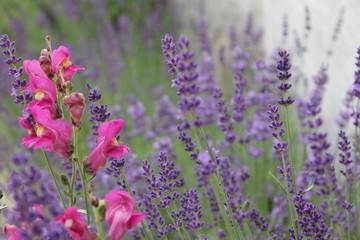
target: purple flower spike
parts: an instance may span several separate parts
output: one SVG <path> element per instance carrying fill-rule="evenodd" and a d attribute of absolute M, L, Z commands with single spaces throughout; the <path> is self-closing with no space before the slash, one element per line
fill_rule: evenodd
<path fill-rule="evenodd" d="M 356 64 L 357 68 L 358 68 L 354 75 L 353 94 L 355 97 L 360 98 L 360 46 L 357 51 Z"/>
<path fill-rule="evenodd" d="M 16 81 L 12 82 L 11 96 L 15 97 L 14 103 L 22 105 L 26 105 L 33 100 L 33 96 L 31 96 L 28 92 L 24 91 L 25 87 L 27 84 L 27 79 L 20 79 L 25 72 L 22 67 L 17 68 L 17 64 L 21 61 L 21 57 L 16 57 L 15 42 L 11 42 L 7 34 L 3 34 L 0 39 L 0 47 L 4 49 L 3 54 L 6 60 L 4 62 L 10 67 L 9 70 L 8 75 L 13 77 Z"/>
<path fill-rule="evenodd" d="M 277 70 L 276 77 L 282 82 L 276 87 L 285 94 L 292 86 L 292 84 L 287 83 L 287 82 L 291 76 L 291 73 L 287 72 L 290 70 L 291 66 L 290 59 L 289 61 L 289 56 L 290 56 L 288 52 L 284 50 L 280 50 L 278 53 L 279 57 L 276 68 Z M 285 96 L 278 99 L 278 103 L 283 106 L 288 106 L 292 104 L 296 100 L 294 100 L 290 97 L 285 98 Z"/>

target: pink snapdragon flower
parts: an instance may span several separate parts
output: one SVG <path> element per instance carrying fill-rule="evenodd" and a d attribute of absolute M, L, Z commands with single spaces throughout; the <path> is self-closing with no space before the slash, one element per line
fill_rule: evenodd
<path fill-rule="evenodd" d="M 70 81 L 72 80 L 72 76 L 79 70 L 83 70 L 86 68 L 82 68 L 78 66 L 74 66 L 72 62 L 70 60 L 70 53 L 66 47 L 62 46 L 59 47 L 59 48 L 53 51 L 52 56 L 52 71 L 58 75 L 60 74 L 60 70 L 58 69 L 62 68 L 63 70 L 63 74 L 64 80 L 65 82 Z M 61 87 L 62 80 L 59 75 L 59 81 Z"/>
<path fill-rule="evenodd" d="M 15 225 L 11 224 L 5 224 L 3 227 L 3 235 L 7 235 L 11 236 L 7 239 L 10 240 L 21 240 L 20 235 L 20 228 Z"/>
<path fill-rule="evenodd" d="M 35 95 L 34 97 L 35 101 L 26 106 L 25 109 L 31 109 L 36 106 L 49 110 L 53 119 L 59 118 L 60 113 L 60 109 L 56 102 L 56 88 L 54 84 L 51 80 L 47 78 L 47 76 L 41 68 L 39 61 L 35 60 L 25 60 L 23 66 L 26 72 L 29 76 L 29 82 L 26 89 L 30 89 Z"/>
<path fill-rule="evenodd" d="M 87 162 L 90 163 L 90 169 L 92 172 L 92 174 L 96 174 L 97 171 L 103 167 L 106 163 L 107 158 L 111 156 L 119 158 L 123 156 L 124 152 L 128 152 L 131 150 L 123 144 L 119 144 L 118 140 L 115 137 L 121 130 L 124 124 L 124 120 L 120 119 L 116 119 L 118 120 L 113 120 L 100 124 L 98 131 L 98 136 L 97 145 L 90 154 L 87 159 Z"/>
<path fill-rule="evenodd" d="M 89 229 L 85 221 L 79 212 L 76 206 L 74 206 L 65 210 L 63 215 L 58 216 L 55 220 L 55 222 L 59 222 L 64 224 L 64 225 L 68 230 L 71 237 L 77 240 L 94 240 L 97 238 L 96 234 Z"/>
<path fill-rule="evenodd" d="M 107 222 L 111 225 L 108 235 L 109 235 L 111 240 L 120 240 L 124 236 L 127 231 L 137 225 L 140 221 L 146 217 L 146 215 L 142 213 L 134 211 L 135 203 L 134 199 L 132 198 L 130 194 L 125 191 L 119 190 L 113 190 L 106 194 L 105 199 L 107 206 L 105 214 L 105 218 Z"/>
<path fill-rule="evenodd" d="M 48 78 L 46 74 L 42 69 L 38 60 L 25 60 L 23 64 L 23 68 L 27 74 L 28 74 L 30 78 L 32 77 L 46 79 Z"/>
<path fill-rule="evenodd" d="M 71 116 L 72 124 L 77 127 L 79 127 L 81 122 L 81 120 L 85 107 L 85 98 L 83 94 L 81 93 L 74 92 L 69 95 L 64 97 L 64 103 L 66 107 L 69 111 Z"/>
<path fill-rule="evenodd" d="M 35 126 L 29 123 L 24 117 L 18 119 L 21 125 L 26 129 L 28 129 L 29 135 L 28 137 L 23 138 L 22 143 L 26 145 L 29 149 L 32 145 L 36 149 L 41 147 L 45 147 L 45 150 L 57 152 L 65 157 L 70 157 L 70 150 L 71 138 L 72 132 L 70 124 L 64 119 L 58 118 L 60 119 L 53 120 L 50 115 L 50 111 L 36 106 L 30 110 L 35 121 Z"/>

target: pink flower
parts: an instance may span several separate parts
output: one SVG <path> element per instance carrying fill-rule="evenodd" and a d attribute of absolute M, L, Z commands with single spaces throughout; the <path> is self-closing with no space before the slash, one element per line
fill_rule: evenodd
<path fill-rule="evenodd" d="M 46 74 L 42 69 L 40 66 L 40 65 L 39 61 L 35 60 L 25 60 L 23 64 L 23 68 L 25 71 L 29 76 L 29 77 L 33 77 L 46 79 L 48 78 Z"/>
<path fill-rule="evenodd" d="M 79 212 L 76 206 L 74 206 L 65 210 L 63 215 L 58 216 L 54 221 L 63 223 L 68 230 L 71 237 L 77 240 L 94 240 L 97 238 L 96 234 L 89 229 L 85 221 Z"/>
<path fill-rule="evenodd" d="M 20 117 L 22 118 L 18 118 L 18 120 L 20 124 L 23 128 L 27 129 L 28 131 L 29 136 L 23 138 L 21 143 L 24 144 L 25 144 L 26 147 L 29 148 L 33 145 L 38 141 L 38 136 L 37 138 L 36 130 L 34 126 L 28 122 L 26 117 Z"/>
<path fill-rule="evenodd" d="M 57 74 L 58 76 L 60 72 L 59 69 L 62 68 L 63 70 L 63 75 L 65 82 L 67 81 L 71 81 L 74 73 L 79 70 L 83 70 L 85 69 L 78 66 L 73 66 L 73 64 L 70 60 L 70 54 L 67 48 L 63 46 L 60 46 L 59 48 L 53 51 L 52 56 L 52 68 L 53 72 Z M 60 85 L 61 87 L 61 82 L 60 75 L 59 77 Z"/>
<path fill-rule="evenodd" d="M 28 137 L 23 138 L 22 143 L 26 145 L 29 149 L 32 145 L 36 149 L 41 147 L 45 147 L 45 150 L 57 152 L 65 157 L 69 157 L 70 156 L 69 152 L 70 148 L 72 132 L 70 124 L 64 119 L 60 119 L 53 120 L 50 116 L 49 110 L 41 108 L 37 106 L 30 110 L 35 121 L 35 126 L 31 124 L 24 118 L 20 118 L 18 119 L 21 125 L 26 129 L 28 129 L 29 135 Z"/>
<path fill-rule="evenodd" d="M 103 167 L 106 163 L 107 158 L 111 156 L 119 158 L 125 153 L 123 152 L 128 152 L 131 150 L 123 144 L 119 144 L 119 143 L 115 137 L 121 130 L 124 124 L 124 120 L 120 119 L 116 119 L 118 120 L 113 120 L 100 124 L 98 131 L 98 136 L 97 145 L 87 158 L 87 162 L 90 163 L 90 169 L 92 172 L 92 174 L 96 174 L 97 171 Z"/>
<path fill-rule="evenodd" d="M 132 228 L 137 225 L 140 221 L 146 217 L 146 215 L 139 212 L 134 211 L 135 203 L 134 199 L 130 195 L 130 194 L 124 191 L 120 190 L 111 190 L 105 197 L 105 201 L 107 202 L 107 206 L 105 214 L 106 221 L 111 225 L 108 235 L 109 235 L 111 240 L 120 240 L 128 230 Z"/>
<path fill-rule="evenodd" d="M 26 106 L 25 109 L 31 109 L 36 106 L 49 110 L 53 119 L 59 118 L 60 111 L 58 106 L 56 103 L 56 88 L 54 84 L 41 69 L 39 61 L 35 60 L 25 60 L 23 66 L 25 70 L 29 76 L 29 83 L 26 89 L 30 89 L 35 95 L 35 101 Z"/>
<path fill-rule="evenodd" d="M 20 235 L 20 227 L 19 229 L 16 225 L 10 224 L 5 224 L 3 227 L 3 233 L 4 235 L 8 235 L 11 237 L 9 238 L 7 239 L 9 240 L 21 240 Z"/>
<path fill-rule="evenodd" d="M 83 94 L 81 93 L 74 92 L 69 95 L 64 97 L 64 103 L 66 107 L 69 111 L 71 115 L 72 122 L 74 126 L 79 127 L 80 125 L 82 116 L 84 111 L 85 105 L 85 98 Z"/>

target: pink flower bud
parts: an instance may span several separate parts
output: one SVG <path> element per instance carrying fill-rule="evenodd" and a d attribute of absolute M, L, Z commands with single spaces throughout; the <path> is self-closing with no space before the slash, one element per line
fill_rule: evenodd
<path fill-rule="evenodd" d="M 64 97 L 64 103 L 71 115 L 72 123 L 74 126 L 79 127 L 81 122 L 81 120 L 85 107 L 85 98 L 83 94 L 81 93 L 74 92 L 69 95 Z"/>
<path fill-rule="evenodd" d="M 140 221 L 146 217 L 146 215 L 142 213 L 134 211 L 135 204 L 135 200 L 131 196 L 130 194 L 125 191 L 119 190 L 113 190 L 106 194 L 105 199 L 107 206 L 105 214 L 106 221 L 110 224 L 110 229 L 108 234 L 111 240 L 120 240 L 125 234 L 128 230 L 136 226 Z"/>
<path fill-rule="evenodd" d="M 53 74 L 50 53 L 47 49 L 42 49 L 41 54 L 40 58 L 39 56 L 39 61 L 41 68 L 45 73 L 47 76 L 51 76 Z"/>

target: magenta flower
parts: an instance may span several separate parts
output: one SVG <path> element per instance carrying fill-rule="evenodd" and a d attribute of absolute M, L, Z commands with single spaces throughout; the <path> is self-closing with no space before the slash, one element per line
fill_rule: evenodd
<path fill-rule="evenodd" d="M 70 60 L 70 54 L 67 48 L 63 46 L 60 46 L 59 48 L 53 51 L 52 56 L 52 68 L 53 72 L 59 75 L 60 71 L 59 69 L 62 68 L 63 70 L 63 75 L 65 82 L 67 81 L 71 81 L 72 79 L 73 74 L 77 72 L 79 70 L 83 70 L 86 68 L 82 68 L 78 66 L 74 66 L 72 62 Z M 62 81 L 59 76 L 59 81 L 61 87 L 61 81 Z"/>
<path fill-rule="evenodd" d="M 119 144 L 118 140 L 115 137 L 121 130 L 124 124 L 124 120 L 120 119 L 116 119 L 118 120 L 113 120 L 100 124 L 98 132 L 98 136 L 97 145 L 87 158 L 87 162 L 90 163 L 90 169 L 92 172 L 92 174 L 96 174 L 97 171 L 103 167 L 106 163 L 107 158 L 111 156 L 119 158 L 123 156 L 124 152 L 128 152 L 131 150 L 123 144 Z"/>
<path fill-rule="evenodd" d="M 60 112 L 59 108 L 56 102 L 56 88 L 52 81 L 48 79 L 46 75 L 41 68 L 39 61 L 35 60 L 25 60 L 23 66 L 25 70 L 29 76 L 29 83 L 26 88 L 29 89 L 36 95 L 34 97 L 35 101 L 26 106 L 25 109 L 31 109 L 36 106 L 49 110 L 53 119 L 59 118 Z"/>
<path fill-rule="evenodd" d="M 11 236 L 7 239 L 10 240 L 21 240 L 20 235 L 20 227 L 19 229 L 16 225 L 10 224 L 5 224 L 3 227 L 3 234 L 6 235 Z"/>
<path fill-rule="evenodd" d="M 72 123 L 74 126 L 79 127 L 81 122 L 81 120 L 85 107 L 85 98 L 83 94 L 81 93 L 74 92 L 69 95 L 64 97 L 64 103 L 69 112 L 70 112 Z"/>
<path fill-rule="evenodd" d="M 42 69 L 38 60 L 25 60 L 23 64 L 23 68 L 27 74 L 28 74 L 30 78 L 32 77 L 46 79 L 48 78 L 46 74 Z"/>
<path fill-rule="evenodd" d="M 55 220 L 55 222 L 61 223 L 65 224 L 64 225 L 68 230 L 71 237 L 77 240 L 94 240 L 97 238 L 96 234 L 89 229 L 85 221 L 79 212 L 76 206 L 74 206 L 65 210 L 63 215 L 58 216 Z"/>
<path fill-rule="evenodd" d="M 134 211 L 135 203 L 134 199 L 132 198 L 130 194 L 124 191 L 120 190 L 111 190 L 105 197 L 105 201 L 107 202 L 107 206 L 105 214 L 105 218 L 107 222 L 111 225 L 108 235 L 109 235 L 111 240 L 120 240 L 124 236 L 127 231 L 137 225 L 140 221 L 146 217 L 146 215 L 139 212 Z"/>
<path fill-rule="evenodd" d="M 36 149 L 41 147 L 45 147 L 45 150 L 57 152 L 65 157 L 70 157 L 70 148 L 72 131 L 70 125 L 67 121 L 63 119 L 59 119 L 53 120 L 50 115 L 50 111 L 36 106 L 31 111 L 33 117 L 35 121 L 35 126 L 31 124 L 24 118 L 20 118 L 18 119 L 21 125 L 26 129 L 28 129 L 29 135 L 22 140 L 22 144 L 25 144 L 29 149 L 32 145 Z"/>

